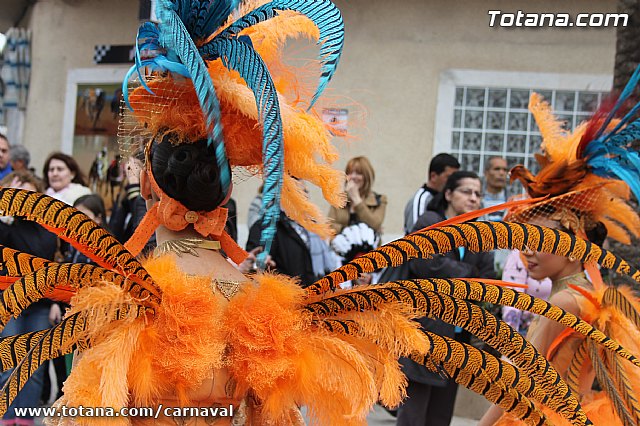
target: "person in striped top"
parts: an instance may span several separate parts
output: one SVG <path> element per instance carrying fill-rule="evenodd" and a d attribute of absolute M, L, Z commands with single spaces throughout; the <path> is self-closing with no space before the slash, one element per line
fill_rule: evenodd
<path fill-rule="evenodd" d="M 457 159 L 449 154 L 441 153 L 432 158 L 429 167 L 427 182 L 418 189 L 411 199 L 407 202 L 404 212 L 404 228 L 405 234 L 409 234 L 417 220 L 425 211 L 430 201 L 437 193 L 441 192 L 449 176 L 456 171 L 460 169 L 460 164 Z"/>

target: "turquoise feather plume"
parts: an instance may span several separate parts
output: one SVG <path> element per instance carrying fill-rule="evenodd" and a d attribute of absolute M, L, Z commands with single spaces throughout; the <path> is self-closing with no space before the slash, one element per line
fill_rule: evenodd
<path fill-rule="evenodd" d="M 344 25 L 340 12 L 334 4 L 327 0 L 276 0 L 255 9 L 233 23 L 208 42 L 197 48 L 196 42 L 202 42 L 221 28 L 238 5 L 238 0 L 158 0 L 156 12 L 161 24 L 144 23 L 140 28 L 136 43 L 136 63 L 129 71 L 123 85 L 123 92 L 128 106 L 127 82 L 134 72 L 138 72 L 142 85 L 150 92 L 143 79 L 141 70 L 145 68 L 151 71 L 167 71 L 191 78 L 208 127 L 210 144 L 214 145 L 224 191 L 228 193 L 231 182 L 231 172 L 226 156 L 220 117 L 220 106 L 205 61 L 220 59 L 228 69 L 237 71 L 254 94 L 259 117 L 263 130 L 263 211 L 261 244 L 265 247 L 258 260 L 263 266 L 271 246 L 280 212 L 280 203 L 284 171 L 284 149 L 282 123 L 276 89 L 266 65 L 252 46 L 250 38 L 238 35 L 244 29 L 274 17 L 279 10 L 291 10 L 301 13 L 313 21 L 319 30 L 321 74 L 317 90 L 310 102 L 310 109 L 323 91 L 333 75 L 339 61 L 344 41 Z"/>
<path fill-rule="evenodd" d="M 301 13 L 313 21 L 318 28 L 320 33 L 318 44 L 321 44 L 319 58 L 322 65 L 319 85 L 310 103 L 310 108 L 314 105 L 326 87 L 333 75 L 339 62 L 344 42 L 344 24 L 340 11 L 334 4 L 327 0 L 275 0 L 253 10 L 234 22 L 216 37 L 231 37 L 236 35 L 244 29 L 272 18 L 276 16 L 278 10 L 289 10 Z M 206 51 L 207 45 L 201 46 L 201 51 Z"/>
<path fill-rule="evenodd" d="M 582 148 L 578 151 L 578 155 L 585 159 L 594 174 L 603 177 L 623 180 L 627 183 L 638 199 L 640 199 L 640 154 L 637 147 L 631 143 L 640 139 L 640 119 L 636 116 L 640 108 L 640 102 L 635 104 L 630 110 L 610 132 L 606 130 L 611 121 L 633 92 L 640 80 L 640 65 L 635 71 L 613 107 L 606 115 L 605 120 L 599 120 L 599 115 L 605 114 L 597 114 L 593 122 L 598 127 L 593 138 L 589 137 L 593 130 L 588 128 L 581 142 Z"/>
<path fill-rule="evenodd" d="M 263 176 L 264 184 L 263 188 L 262 209 L 263 213 L 262 224 L 261 244 L 264 248 L 258 259 L 263 268 L 276 231 L 276 226 L 280 213 L 280 200 L 284 168 L 283 141 L 282 124 L 276 88 L 266 66 L 261 58 L 249 43 L 236 39 L 216 38 L 208 47 L 209 54 L 220 58 L 224 66 L 231 70 L 237 71 L 247 84 L 249 88 L 253 91 L 260 120 L 263 126 Z"/>

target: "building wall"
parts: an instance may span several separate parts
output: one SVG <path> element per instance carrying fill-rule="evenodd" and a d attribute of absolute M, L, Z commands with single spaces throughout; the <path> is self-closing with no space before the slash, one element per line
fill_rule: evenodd
<path fill-rule="evenodd" d="M 337 0 L 346 24 L 345 50 L 336 75 L 330 86 L 332 94 L 346 95 L 354 138 L 335 140 L 343 156 L 336 166 L 342 168 L 349 158 L 356 155 L 368 155 L 376 170 L 375 191 L 389 195 L 389 203 L 384 228 L 386 236 L 396 236 L 402 232 L 402 212 L 405 202 L 424 181 L 428 163 L 433 153 L 437 98 L 441 75 L 450 69 L 581 74 L 608 74 L 612 72 L 615 47 L 615 29 L 545 28 L 489 28 L 488 8 L 511 12 L 566 12 L 574 15 L 583 12 L 616 12 L 616 0 L 532 1 L 406 0 L 401 3 L 378 0 Z M 33 151 L 35 165 L 39 168 L 48 152 L 61 146 L 64 97 L 67 74 L 70 69 L 92 67 L 93 45 L 98 44 L 132 44 L 137 26 L 137 3 L 130 0 L 76 0 L 70 4 L 57 0 L 37 2 L 30 22 L 34 29 L 32 89 L 29 104 L 25 144 Z M 258 185 L 257 179 L 235 186 L 240 225 L 246 221 L 246 209 Z M 366 113 L 366 122 L 356 119 Z M 317 190 L 312 196 L 320 202 Z"/>
<path fill-rule="evenodd" d="M 72 69 L 93 67 L 94 46 L 101 44 L 132 44 L 138 27 L 138 6 L 136 1 L 128 0 L 77 0 L 71 1 L 49 0 L 36 2 L 31 13 L 30 26 L 33 30 L 31 87 L 28 102 L 24 144 L 31 150 L 34 165 L 39 172 L 48 153 L 62 148 L 62 137 L 64 118 L 64 108 L 68 74 Z"/>
<path fill-rule="evenodd" d="M 343 59 L 332 86 L 338 92 L 344 91 L 365 107 L 368 113 L 366 127 L 358 132 L 359 139 L 342 149 L 341 165 L 351 156 L 367 154 L 376 169 L 376 191 L 387 194 L 389 202 L 384 228 L 386 233 L 396 235 L 402 232 L 402 214 L 405 203 L 425 180 L 427 166 L 433 153 L 437 97 L 441 74 L 450 69 L 467 69 L 497 71 L 608 74 L 612 73 L 615 50 L 615 29 L 489 28 L 488 8 L 512 12 L 566 12 L 572 15 L 583 12 L 616 12 L 616 1 L 490 1 L 404 1 L 402 7 L 397 7 L 398 3 L 379 0 L 361 1 L 337 1 L 345 19 L 347 32 Z"/>

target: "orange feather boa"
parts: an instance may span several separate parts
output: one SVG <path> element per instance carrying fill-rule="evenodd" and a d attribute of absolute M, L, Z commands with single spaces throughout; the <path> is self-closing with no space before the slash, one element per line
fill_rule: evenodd
<path fill-rule="evenodd" d="M 217 402 L 237 404 L 251 394 L 260 403 L 262 420 L 288 425 L 292 409 L 306 405 L 310 417 L 321 424 L 342 425 L 364 425 L 366 416 L 377 400 L 394 407 L 403 399 L 406 380 L 396 360 L 414 351 L 424 353 L 428 350 L 411 312 L 395 303 L 384 304 L 379 311 L 346 313 L 334 319 L 355 321 L 359 330 L 356 335 L 343 335 L 325 330 L 302 307 L 309 301 L 295 280 L 283 276 L 265 274 L 245 283 L 239 292 L 229 301 L 211 288 L 211 277 L 188 276 L 180 271 L 170 256 L 147 261 L 145 266 L 163 291 L 163 299 L 154 316 L 108 322 L 102 310 L 91 319 L 89 338 L 93 346 L 81 354 L 64 388 L 64 395 L 57 405 L 128 407 L 157 406 L 160 401 L 175 401 L 176 406 L 207 405 Z M 91 311 L 91 307 L 108 302 L 129 304 L 131 297 L 110 283 L 99 287 L 83 289 L 73 298 L 71 312 Z M 217 398 L 212 384 L 225 377 L 232 378 L 232 391 Z M 130 420 L 125 418 L 112 419 L 76 418 L 75 424 L 96 424 L 102 422 L 128 424 Z"/>

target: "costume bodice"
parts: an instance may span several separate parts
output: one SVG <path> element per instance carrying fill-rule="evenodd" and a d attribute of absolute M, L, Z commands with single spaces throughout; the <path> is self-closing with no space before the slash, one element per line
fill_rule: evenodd
<path fill-rule="evenodd" d="M 550 361 L 560 374 L 564 378 L 569 365 L 579 345 L 583 341 L 584 337 L 580 335 L 573 334 L 565 339 L 560 345 L 554 346 L 553 344 L 557 336 L 555 333 L 555 323 L 547 318 L 537 316 L 532 322 L 527 335 L 527 339 Z M 593 286 L 586 276 L 584 271 L 558 280 L 553 282 L 552 286 L 551 297 L 558 296 L 567 296 L 574 301 L 578 308 L 578 312 L 572 312 L 574 315 L 581 316 L 580 307 L 584 301 L 584 297 L 580 292 L 568 286 L 571 285 L 581 287 L 588 290 L 592 290 Z M 565 310 L 568 306 L 559 306 Z"/>

